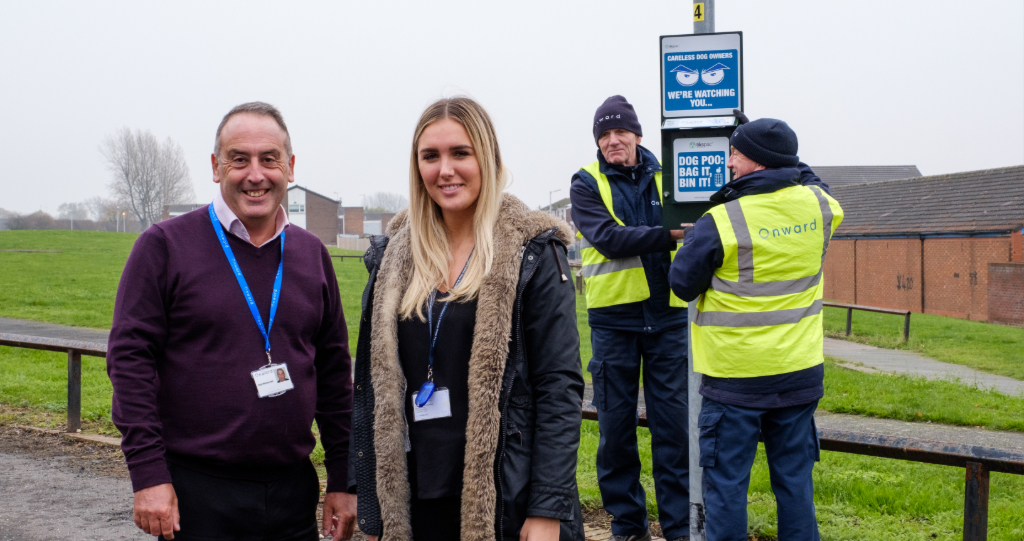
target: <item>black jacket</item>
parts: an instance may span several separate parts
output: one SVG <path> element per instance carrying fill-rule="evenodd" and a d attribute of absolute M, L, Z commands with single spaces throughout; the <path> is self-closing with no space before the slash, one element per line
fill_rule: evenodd
<path fill-rule="evenodd" d="M 508 344 L 501 372 L 494 370 L 493 387 L 486 383 L 487 376 L 475 379 L 471 360 L 471 414 L 467 429 L 466 470 L 464 477 L 463 510 L 468 498 L 473 498 L 469 523 L 481 525 L 473 531 L 463 531 L 462 539 L 516 539 L 527 516 L 551 517 L 562 520 L 561 540 L 583 540 L 582 519 L 575 478 L 583 389 L 574 293 L 565 251 L 567 226 L 542 213 L 532 212 L 511 196 L 506 195 L 495 237 L 495 266 L 488 278 L 479 296 L 473 355 L 487 348 L 501 350 Z M 358 519 L 361 531 L 377 535 L 389 524 L 389 539 L 406 537 L 408 488 L 398 478 L 405 469 L 384 466 L 405 458 L 398 448 L 391 452 L 392 460 L 377 459 L 381 448 L 395 448 L 399 443 L 376 441 L 391 438 L 396 430 L 394 417 L 379 418 L 381 396 L 389 396 L 378 382 L 403 378 L 400 372 L 378 380 L 385 369 L 373 354 L 388 339 L 372 327 L 381 320 L 373 314 L 374 305 L 385 305 L 376 287 L 389 263 L 383 256 L 403 241 L 401 224 L 406 219 L 400 214 L 389 228 L 390 237 L 374 237 L 364 259 L 371 274 L 364 295 L 356 357 L 351 470 L 352 488 L 359 494 Z M 484 477 L 474 475 L 471 457 L 490 452 L 487 440 L 497 438 Z M 497 417 L 473 416 L 474 392 L 490 387 L 498 391 L 496 397 L 480 393 L 480 405 L 493 409 Z M 478 503 L 472 495 L 487 494 L 487 487 L 496 487 L 494 501 Z M 511 307 L 511 319 L 503 309 L 488 311 L 489 307 L 507 305 Z M 502 253 L 511 253 L 517 270 L 510 267 Z"/>

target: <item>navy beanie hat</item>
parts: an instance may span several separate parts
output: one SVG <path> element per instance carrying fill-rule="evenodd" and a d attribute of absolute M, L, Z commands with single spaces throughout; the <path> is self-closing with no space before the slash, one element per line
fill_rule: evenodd
<path fill-rule="evenodd" d="M 632 105 L 621 95 L 614 95 L 605 100 L 595 113 L 593 131 L 596 142 L 604 131 L 618 128 L 625 129 L 639 136 L 643 135 L 639 121 Z"/>
<path fill-rule="evenodd" d="M 784 121 L 768 118 L 763 118 L 739 126 L 731 136 L 730 144 L 751 160 L 767 168 L 795 167 L 800 163 L 797 155 L 798 143 L 796 134 Z"/>

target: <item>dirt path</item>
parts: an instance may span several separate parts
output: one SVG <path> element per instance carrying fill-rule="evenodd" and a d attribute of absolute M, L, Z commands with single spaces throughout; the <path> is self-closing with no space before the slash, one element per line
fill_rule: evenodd
<path fill-rule="evenodd" d="M 58 436 L 25 431 L 7 427 L 0 427 L 0 541 L 41 541 L 75 539 L 115 540 L 130 539 L 151 539 L 136 528 L 131 517 L 132 492 L 120 452 L 107 447 L 70 441 Z"/>

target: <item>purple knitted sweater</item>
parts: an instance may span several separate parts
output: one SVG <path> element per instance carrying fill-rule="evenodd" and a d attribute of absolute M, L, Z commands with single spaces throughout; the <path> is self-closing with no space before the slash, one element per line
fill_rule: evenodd
<path fill-rule="evenodd" d="M 278 472 L 308 457 L 316 443 L 310 427 L 315 419 L 320 430 L 328 476 L 328 491 L 346 492 L 352 392 L 350 351 L 338 287 L 328 251 L 314 235 L 298 227 L 287 228 L 281 296 L 270 339 L 274 363 L 286 363 L 295 388 L 279 396 L 259 399 L 250 372 L 267 363 L 264 341 L 215 234 L 206 207 L 152 226 L 137 239 L 119 284 L 107 359 L 108 374 L 113 385 L 112 419 L 123 435 L 122 445 L 135 491 L 171 481 L 165 461 L 173 461 L 212 475 L 257 480 L 273 480 Z M 273 284 L 280 256 L 280 238 L 258 248 L 228 233 L 227 237 L 266 325 L 268 320 Z"/>

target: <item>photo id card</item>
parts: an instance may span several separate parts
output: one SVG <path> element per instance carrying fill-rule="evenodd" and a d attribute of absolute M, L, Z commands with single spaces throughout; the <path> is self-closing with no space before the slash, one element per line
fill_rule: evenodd
<path fill-rule="evenodd" d="M 413 392 L 412 399 L 414 418 L 416 422 L 440 418 L 451 417 L 451 409 L 449 399 L 449 391 L 445 388 L 437 388 L 423 407 L 416 407 L 416 398 L 419 392 Z"/>
<path fill-rule="evenodd" d="M 251 374 L 255 382 L 259 398 L 278 396 L 289 390 L 294 389 L 294 385 L 290 377 L 287 366 L 284 362 L 280 364 L 270 364 L 251 372 Z"/>

